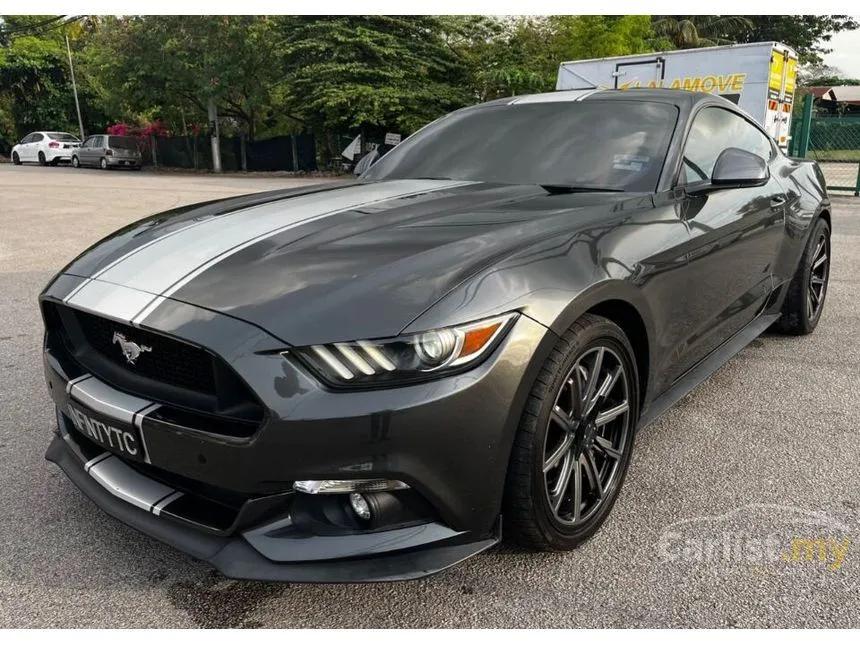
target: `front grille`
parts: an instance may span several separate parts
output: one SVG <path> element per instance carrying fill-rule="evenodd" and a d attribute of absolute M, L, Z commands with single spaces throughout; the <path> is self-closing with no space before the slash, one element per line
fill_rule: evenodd
<path fill-rule="evenodd" d="M 210 433 L 241 437 L 252 435 L 263 421 L 264 409 L 259 400 L 224 360 L 202 348 L 162 334 L 145 330 L 46 300 L 42 304 L 47 334 L 47 348 L 62 360 L 71 361 L 84 373 L 89 373 L 119 390 L 168 406 L 160 409 L 168 422 Z M 133 365 L 127 361 L 116 333 L 150 351 L 140 351 Z"/>
<path fill-rule="evenodd" d="M 215 388 L 213 364 L 213 357 L 204 350 L 159 334 L 136 328 L 81 311 L 75 310 L 74 314 L 87 341 L 93 349 L 109 361 L 124 369 L 133 369 L 133 373 L 178 387 L 204 393 L 214 392 Z M 141 353 L 132 367 L 126 359 L 118 341 L 114 341 L 115 333 L 122 334 L 124 338 L 141 346 L 149 347 L 151 351 Z"/>

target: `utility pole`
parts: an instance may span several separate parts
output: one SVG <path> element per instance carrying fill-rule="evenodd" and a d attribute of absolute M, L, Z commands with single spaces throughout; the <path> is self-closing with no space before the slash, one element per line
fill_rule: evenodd
<path fill-rule="evenodd" d="M 68 35 L 66 33 L 65 38 L 67 46 L 67 50 L 70 66 L 72 84 L 78 119 L 81 139 L 83 141 L 85 137 L 77 91 L 73 65 Z"/>
<path fill-rule="evenodd" d="M 217 115 L 217 105 L 214 95 L 210 95 L 208 102 L 208 116 L 210 124 L 210 138 L 214 172 L 218 173 L 222 173 L 220 150 L 220 130 Z"/>

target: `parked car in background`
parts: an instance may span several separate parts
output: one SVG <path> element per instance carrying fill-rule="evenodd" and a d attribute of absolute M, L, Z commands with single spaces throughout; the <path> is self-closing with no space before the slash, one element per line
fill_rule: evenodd
<path fill-rule="evenodd" d="M 140 170 L 142 163 L 141 153 L 136 141 L 133 137 L 113 135 L 94 135 L 87 138 L 75 152 L 71 160 L 73 166 L 77 168 L 83 166 L 94 166 L 105 170 L 114 167 L 126 167 Z"/>
<path fill-rule="evenodd" d="M 63 132 L 41 131 L 28 134 L 12 149 L 12 159 L 14 164 L 19 165 L 25 162 L 37 162 L 44 166 L 49 164 L 56 165 L 62 161 L 67 162 L 71 159 L 72 151 L 80 145 L 80 139 L 69 133 Z"/>

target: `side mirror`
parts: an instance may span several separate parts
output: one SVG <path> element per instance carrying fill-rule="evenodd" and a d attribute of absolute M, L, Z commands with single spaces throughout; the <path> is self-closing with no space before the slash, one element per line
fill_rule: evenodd
<path fill-rule="evenodd" d="M 770 177 L 767 161 L 761 157 L 746 150 L 735 148 L 727 148 L 719 156 L 715 164 L 711 179 L 712 187 L 748 187 L 761 186 L 767 183 Z"/>

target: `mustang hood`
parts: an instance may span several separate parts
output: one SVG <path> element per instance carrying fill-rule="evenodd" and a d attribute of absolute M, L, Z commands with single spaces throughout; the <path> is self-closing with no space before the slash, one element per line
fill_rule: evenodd
<path fill-rule="evenodd" d="M 533 240 L 553 235 L 552 219 L 569 228 L 571 217 L 580 217 L 585 229 L 625 195 L 588 193 L 551 196 L 537 186 L 506 186 L 442 180 L 402 180 L 368 184 L 339 184 L 239 198 L 188 207 L 140 221 L 95 245 L 67 267 L 64 272 L 88 279 L 66 299 L 70 304 L 91 309 L 90 302 L 114 303 L 117 316 L 140 324 L 169 298 L 249 321 L 291 345 L 393 336 L 458 284 Z"/>

